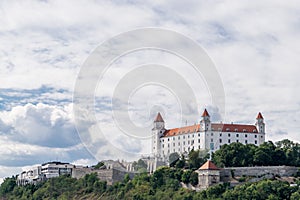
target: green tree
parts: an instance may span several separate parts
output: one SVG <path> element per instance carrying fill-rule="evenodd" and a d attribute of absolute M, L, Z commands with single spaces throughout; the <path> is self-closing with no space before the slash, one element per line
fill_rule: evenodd
<path fill-rule="evenodd" d="M 189 181 L 189 182 L 194 186 L 198 185 L 198 173 L 194 171 L 193 171 L 190 176 Z"/>
<path fill-rule="evenodd" d="M 190 177 L 193 171 L 191 170 L 188 170 L 184 171 L 181 178 L 182 182 L 186 183 L 187 185 L 190 181 Z"/>
<path fill-rule="evenodd" d="M 188 159 L 188 164 L 190 169 L 194 169 L 194 170 L 199 168 L 200 166 L 204 164 L 209 157 L 209 155 L 207 151 L 195 150 L 197 151 L 192 150 L 189 152 Z"/>
<path fill-rule="evenodd" d="M 7 196 L 5 195 L 13 191 L 16 186 L 16 177 L 12 176 L 11 178 L 5 178 L 3 182 L 0 187 L 0 196 Z"/>

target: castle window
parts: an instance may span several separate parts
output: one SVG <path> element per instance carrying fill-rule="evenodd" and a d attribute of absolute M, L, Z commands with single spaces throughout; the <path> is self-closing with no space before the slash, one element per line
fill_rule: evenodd
<path fill-rule="evenodd" d="M 222 134 L 222 133 L 220 133 L 219 135 L 221 138 Z"/>
<path fill-rule="evenodd" d="M 239 137 L 239 134 L 236 134 L 236 137 Z"/>
<path fill-rule="evenodd" d="M 243 132 L 246 132 L 246 129 L 243 129 Z"/>
<path fill-rule="evenodd" d="M 175 153 L 175 149 L 173 149 L 174 154 Z"/>
<path fill-rule="evenodd" d="M 173 147 L 175 147 L 175 143 L 173 143 Z"/>
<path fill-rule="evenodd" d="M 164 142 L 164 139 L 162 139 L 162 142 Z"/>
<path fill-rule="evenodd" d="M 192 146 L 194 144 L 194 140 L 192 140 L 191 142 Z"/>
<path fill-rule="evenodd" d="M 239 141 L 240 140 L 236 140 L 237 144 Z"/>
<path fill-rule="evenodd" d="M 211 139 L 211 142 L 213 142 L 213 139 Z"/>
<path fill-rule="evenodd" d="M 211 136 L 213 136 L 213 133 L 211 133 Z"/>
<path fill-rule="evenodd" d="M 188 138 L 190 138 L 190 135 L 188 135 Z"/>
<path fill-rule="evenodd" d="M 235 132 L 239 131 L 237 130 L 239 129 L 235 128 Z"/>
<path fill-rule="evenodd" d="M 164 149 L 164 144 L 162 146 Z"/>
<path fill-rule="evenodd" d="M 253 130 L 254 134 L 256 131 L 254 128 Z"/>
<path fill-rule="evenodd" d="M 194 139 L 194 134 L 192 136 Z"/>
<path fill-rule="evenodd" d="M 247 138 L 247 134 L 245 134 L 246 139 Z"/>
<path fill-rule="evenodd" d="M 185 141 L 183 141 L 183 145 L 185 145 Z"/>
<path fill-rule="evenodd" d="M 200 133 L 198 135 L 200 138 Z"/>
<path fill-rule="evenodd" d="M 173 137 L 173 142 L 175 139 L 175 137 Z"/>
<path fill-rule="evenodd" d="M 214 131 L 214 128 L 212 128 L 212 131 Z"/>
<path fill-rule="evenodd" d="M 226 128 L 226 131 L 230 131 L 230 128 Z"/>
<path fill-rule="evenodd" d="M 199 144 L 198 149 L 200 149 L 200 145 Z"/>
<path fill-rule="evenodd" d="M 263 138 L 263 136 L 260 137 Z"/>
<path fill-rule="evenodd" d="M 178 142 L 178 146 L 180 146 L 180 142 Z"/>
<path fill-rule="evenodd" d="M 257 135 L 255 135 L 255 138 L 257 138 Z"/>
<path fill-rule="evenodd" d="M 178 139 L 180 139 L 180 136 L 178 136 Z"/>
<path fill-rule="evenodd" d="M 185 136 L 183 136 L 183 139 L 185 139 Z"/>
<path fill-rule="evenodd" d="M 168 140 L 169 142 L 169 137 Z"/>
<path fill-rule="evenodd" d="M 168 146 L 169 148 L 169 143 Z"/>
<path fill-rule="evenodd" d="M 229 145 L 231 142 L 231 140 L 229 138 L 228 141 Z"/>
<path fill-rule="evenodd" d="M 219 139 L 219 143 L 222 143 L 222 139 Z"/>
<path fill-rule="evenodd" d="M 255 140 L 255 144 L 257 144 L 257 140 Z"/>
<path fill-rule="evenodd" d="M 231 136 L 229 132 L 228 137 L 230 137 Z"/>
<path fill-rule="evenodd" d="M 188 144 L 190 144 L 190 141 L 188 141 Z"/>
<path fill-rule="evenodd" d="M 248 144 L 248 142 L 249 141 L 245 140 L 245 144 Z"/>
<path fill-rule="evenodd" d="M 198 139 L 198 143 L 200 143 L 200 139 Z"/>

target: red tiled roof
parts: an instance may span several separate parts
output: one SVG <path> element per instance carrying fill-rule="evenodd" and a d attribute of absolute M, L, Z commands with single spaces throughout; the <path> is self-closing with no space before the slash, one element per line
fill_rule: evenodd
<path fill-rule="evenodd" d="M 216 167 L 216 165 L 211 161 L 209 160 L 198 169 L 200 170 L 218 170 L 220 169 Z"/>
<path fill-rule="evenodd" d="M 231 132 L 243 132 L 252 133 L 256 133 L 258 132 L 256 127 L 255 125 L 251 125 L 235 124 L 217 124 L 213 123 L 212 122 L 211 127 L 214 131 Z"/>
<path fill-rule="evenodd" d="M 155 120 L 153 121 L 156 122 L 164 122 L 164 121 L 159 111 L 158 113 Z"/>
<path fill-rule="evenodd" d="M 230 132 L 239 132 L 254 133 L 258 133 L 257 129 L 255 125 L 251 125 L 233 124 L 219 124 L 213 123 L 212 122 L 211 127 L 213 131 Z M 171 129 L 165 131 L 163 137 L 177 136 L 178 135 L 192 133 L 197 132 L 200 128 L 200 124 L 196 124 L 196 125 L 189 126 Z"/>
<path fill-rule="evenodd" d="M 258 119 L 263 119 L 263 117 L 261 113 L 262 112 L 259 112 L 257 118 Z"/>
<path fill-rule="evenodd" d="M 199 127 L 200 129 L 200 124 L 195 124 L 197 125 L 188 126 L 179 128 L 169 129 L 171 130 L 166 130 L 164 133 L 164 137 L 173 136 L 183 134 L 192 133 L 198 131 Z"/>
<path fill-rule="evenodd" d="M 202 117 L 208 116 L 209 117 L 210 116 L 207 110 L 205 109 L 202 115 Z"/>

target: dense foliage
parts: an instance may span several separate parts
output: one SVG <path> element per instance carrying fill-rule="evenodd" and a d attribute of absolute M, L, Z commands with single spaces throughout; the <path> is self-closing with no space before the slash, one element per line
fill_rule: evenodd
<path fill-rule="evenodd" d="M 220 149 L 213 153 L 212 159 L 215 164 L 220 167 L 234 167 L 257 166 L 276 166 L 280 165 L 295 166 L 300 166 L 300 144 L 292 142 L 292 141 L 285 139 L 274 144 L 270 141 L 264 143 L 258 146 L 251 144 L 244 145 L 240 143 L 232 143 L 228 145 L 226 144 L 222 145 Z"/>
<path fill-rule="evenodd" d="M 146 166 L 144 161 L 140 160 L 135 163 L 135 167 L 142 172 L 131 180 L 127 174 L 123 181 L 116 183 L 111 186 L 104 181 L 100 181 L 95 173 L 89 174 L 80 179 L 71 178 L 70 176 L 62 176 L 50 179 L 45 182 L 36 185 L 16 186 L 16 177 L 6 178 L 0 187 L 0 199 L 32 199 L 36 200 L 49 199 L 151 199 L 218 199 L 232 200 L 230 199 L 289 199 L 293 200 L 300 199 L 300 179 L 295 177 L 294 180 L 297 184 L 291 187 L 288 182 L 277 180 L 265 180 L 255 183 L 246 183 L 232 188 L 227 184 L 221 184 L 211 187 L 206 190 L 199 192 L 183 188 L 183 183 L 194 186 L 198 184 L 198 174 L 193 170 L 200 167 L 208 158 L 207 152 L 199 151 L 191 151 L 186 159 L 182 156 L 174 154 L 172 158 L 174 161 L 171 167 L 161 167 L 152 174 L 143 173 Z M 274 144 L 271 142 L 267 142 L 258 147 L 251 145 L 243 145 L 239 143 L 233 143 L 229 145 L 223 145 L 220 150 L 216 151 L 213 155 L 214 162 L 219 166 L 242 166 L 265 165 L 276 165 L 280 164 L 300 166 L 299 155 L 300 152 L 299 145 L 288 140 L 284 140 Z M 98 163 L 95 167 L 102 167 L 103 163 Z"/>
<path fill-rule="evenodd" d="M 68 176 L 63 176 L 51 179 L 36 186 L 32 185 L 28 185 L 24 187 L 15 186 L 15 177 L 5 179 L 4 183 L 0 186 L 0 196 L 4 199 L 32 199 L 36 200 L 43 199 L 137 199 L 135 200 L 144 199 L 184 199 L 188 200 L 197 199 L 223 199 L 227 200 L 244 199 L 254 199 L 258 200 L 269 199 L 288 199 L 295 200 L 300 198 L 300 180 L 298 179 L 295 186 L 291 186 L 286 182 L 275 180 L 265 180 L 255 183 L 246 183 L 242 185 L 230 188 L 228 184 L 221 184 L 211 187 L 204 191 L 198 192 L 182 188 L 180 182 L 188 179 L 191 181 L 194 172 L 178 169 L 166 167 L 162 167 L 149 176 L 144 172 L 130 180 L 128 175 L 124 177 L 124 180 L 109 187 L 105 182 L 98 180 L 96 174 L 91 174 L 87 175 L 83 178 L 77 180 Z"/>

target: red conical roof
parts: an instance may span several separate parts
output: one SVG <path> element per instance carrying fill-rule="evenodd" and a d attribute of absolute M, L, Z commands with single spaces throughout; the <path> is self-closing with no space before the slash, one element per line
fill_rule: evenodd
<path fill-rule="evenodd" d="M 220 169 L 216 167 L 216 165 L 211 161 L 209 160 L 198 169 L 200 170 L 218 170 Z"/>
<path fill-rule="evenodd" d="M 209 117 L 210 116 L 206 109 L 205 109 L 202 115 L 202 117 L 204 117 L 208 116 Z"/>
<path fill-rule="evenodd" d="M 255 119 L 263 119 L 263 117 L 261 113 L 259 111 L 257 118 Z"/>
<path fill-rule="evenodd" d="M 155 122 L 164 122 L 164 121 L 159 111 L 154 121 Z"/>

